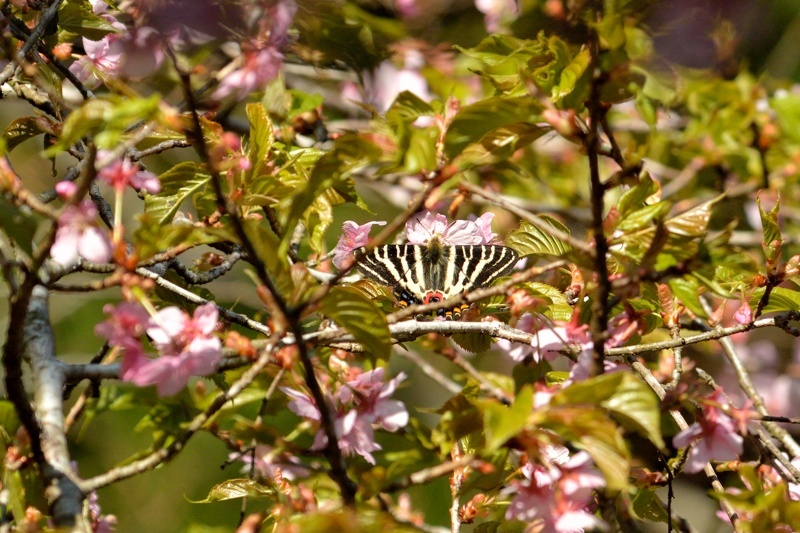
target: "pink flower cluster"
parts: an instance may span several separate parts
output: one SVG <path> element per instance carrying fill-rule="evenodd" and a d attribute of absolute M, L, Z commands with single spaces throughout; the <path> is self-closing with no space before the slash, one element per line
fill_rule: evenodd
<path fill-rule="evenodd" d="M 97 74 L 110 79 L 121 77 L 140 79 L 155 72 L 161 65 L 165 56 L 165 44 L 174 50 L 215 41 L 240 41 L 241 59 L 236 68 L 223 77 L 211 98 L 219 99 L 232 95 L 241 100 L 254 91 L 259 90 L 278 75 L 284 59 L 280 49 L 287 43 L 287 33 L 297 9 L 296 0 L 280 0 L 274 1 L 252 0 L 227 4 L 208 0 L 168 0 L 161 2 L 134 2 L 121 4 L 133 21 L 131 27 L 125 26 L 107 11 L 108 5 L 100 0 L 93 0 L 93 11 L 104 18 L 118 32 L 109 34 L 96 42 L 83 37 L 84 54 L 69 67 L 78 79 L 91 86 L 98 86 Z"/>
<path fill-rule="evenodd" d="M 409 244 L 425 245 L 435 238 L 445 245 L 469 245 L 492 244 L 496 236 L 491 230 L 491 223 L 495 214 L 488 212 L 473 220 L 456 220 L 449 224 L 446 216 L 425 211 L 416 215 L 407 221 L 405 229 Z M 343 232 L 334 250 L 333 263 L 337 268 L 341 268 L 352 251 L 367 244 L 370 230 L 373 225 L 385 225 L 386 221 L 373 221 L 360 225 L 352 221 L 346 221 L 343 225 Z"/>
<path fill-rule="evenodd" d="M 343 383 L 329 398 L 334 411 L 334 425 L 339 447 L 344 455 L 359 455 L 372 464 L 376 463 L 372 453 L 382 448 L 375 440 L 374 431 L 375 427 L 394 432 L 408 424 L 409 414 L 401 401 L 388 399 L 406 377 L 402 372 L 384 384 L 384 368 L 363 372 L 356 368 L 349 368 L 351 378 Z M 287 406 L 297 415 L 319 422 L 321 418 L 320 411 L 313 398 L 307 394 L 290 388 L 280 387 L 291 400 Z M 313 449 L 322 449 L 327 443 L 327 438 L 321 428 L 316 434 Z"/>
<path fill-rule="evenodd" d="M 512 481 L 506 493 L 513 493 L 514 497 L 506 512 L 506 519 L 532 522 L 537 531 L 558 532 L 574 532 L 606 527 L 603 521 L 587 510 L 595 489 L 605 486 L 605 481 L 601 474 L 593 467 L 593 461 L 587 452 L 581 451 L 570 457 L 567 449 L 561 446 L 551 446 L 546 455 L 546 465 L 539 465 L 529 462 L 520 469 L 524 479 Z"/>
<path fill-rule="evenodd" d="M 258 444 L 252 452 L 230 454 L 229 459 L 237 459 L 245 463 L 243 473 L 254 471 L 264 479 L 273 480 L 280 474 L 281 478 L 291 481 L 300 478 L 308 477 L 311 471 L 301 463 L 299 459 L 286 451 L 282 451 L 265 444 Z"/>
<path fill-rule="evenodd" d="M 160 396 L 174 395 L 186 385 L 190 376 L 205 376 L 214 372 L 221 357 L 221 340 L 213 335 L 218 319 L 218 310 L 212 302 L 197 308 L 192 317 L 177 307 L 164 308 L 151 317 L 143 307 L 137 303 L 123 302 L 116 306 L 108 305 L 103 309 L 110 317 L 95 327 L 96 334 L 107 339 L 110 345 L 123 349 L 121 379 L 141 387 L 155 385 Z M 149 336 L 153 345 L 160 352 L 160 357 L 151 359 L 145 355 L 140 337 L 145 333 Z"/>
<path fill-rule="evenodd" d="M 689 427 L 673 437 L 673 445 L 678 448 L 692 446 L 683 470 L 690 473 L 700 472 L 709 461 L 714 460 L 721 461 L 737 459 L 743 453 L 743 438 L 737 431 L 737 426 L 733 419 L 722 411 L 720 406 L 726 403 L 721 389 L 716 389 L 706 400 L 703 409 L 696 422 Z"/>
<path fill-rule="evenodd" d="M 81 257 L 93 263 L 106 263 L 111 259 L 113 252 L 113 247 L 107 231 L 102 230 L 97 225 L 98 210 L 90 200 L 85 199 L 77 204 L 67 206 L 59 216 L 55 240 L 50 251 L 51 256 L 54 261 L 65 266 L 69 266 Z M 60 182 L 68 185 L 56 187 L 59 192 L 74 189 L 74 184 L 67 182 Z"/>
<path fill-rule="evenodd" d="M 151 194 L 157 194 L 160 190 L 160 182 L 156 176 L 150 172 L 142 170 L 138 163 L 133 163 L 124 157 L 113 161 L 98 170 L 98 178 L 104 181 L 113 187 L 115 191 L 120 191 L 125 189 L 128 185 L 137 190 L 143 190 Z M 109 153 L 101 150 L 98 154 L 98 159 L 102 159 Z"/>

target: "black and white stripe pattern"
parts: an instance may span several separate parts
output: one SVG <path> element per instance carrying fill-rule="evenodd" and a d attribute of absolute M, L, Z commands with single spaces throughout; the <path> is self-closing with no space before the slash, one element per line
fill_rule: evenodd
<path fill-rule="evenodd" d="M 519 259 L 518 255 L 512 248 L 496 245 L 443 245 L 435 238 L 427 245 L 381 245 L 366 254 L 364 248 L 355 251 L 358 258 L 357 268 L 366 277 L 393 288 L 402 305 L 425 302 L 428 294 L 438 292 L 443 300 L 456 295 L 489 285 L 497 279 L 508 274 Z"/>

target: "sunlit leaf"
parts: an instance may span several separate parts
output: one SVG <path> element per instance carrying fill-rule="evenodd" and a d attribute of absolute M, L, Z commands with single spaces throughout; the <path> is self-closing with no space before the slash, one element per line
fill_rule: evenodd
<path fill-rule="evenodd" d="M 101 39 L 110 33 L 117 33 L 119 30 L 113 27 L 108 20 L 93 13 L 91 9 L 85 9 L 83 2 L 62 2 L 58 9 L 58 25 L 61 29 L 78 35 L 96 41 Z"/>
<path fill-rule="evenodd" d="M 481 333 L 457 333 L 452 335 L 452 340 L 461 348 L 471 353 L 476 353 L 486 351 L 491 347 L 492 343 L 491 337 Z"/>
<path fill-rule="evenodd" d="M 611 372 L 575 383 L 558 392 L 551 401 L 551 405 L 577 405 L 590 404 L 608 409 L 619 422 L 628 429 L 636 432 L 647 438 L 660 449 L 664 447 L 660 429 L 660 411 L 657 397 L 651 389 L 640 379 L 628 372 Z"/>
<path fill-rule="evenodd" d="M 53 146 L 44 151 L 45 156 L 52 157 L 68 149 L 72 145 L 88 135 L 93 135 L 93 140 L 99 148 L 108 150 L 116 148 L 128 129 L 136 123 L 153 118 L 159 111 L 159 107 L 162 97 L 158 93 L 146 98 L 134 98 L 114 96 L 109 96 L 104 99 L 96 98 L 85 101 L 79 108 L 69 114 L 63 125 L 61 135 Z"/>
<path fill-rule="evenodd" d="M 263 106 L 257 103 L 251 103 L 246 106 L 246 112 L 250 125 L 250 133 L 247 150 L 247 154 L 251 167 L 248 171 L 248 175 L 252 178 L 256 178 L 260 176 L 266 165 L 269 151 L 274 141 L 274 137 L 273 124 Z"/>
<path fill-rule="evenodd" d="M 653 180 L 649 173 L 645 172 L 641 178 L 639 183 L 624 193 L 616 205 L 621 217 L 623 218 L 647 205 L 655 202 L 649 201 L 659 192 L 660 188 L 658 184 Z"/>
<path fill-rule="evenodd" d="M 45 117 L 22 117 L 12 121 L 6 128 L 3 134 L 6 144 L 7 151 L 11 151 L 23 142 L 36 136 L 45 133 L 54 134 L 55 132 L 52 124 Z"/>
<path fill-rule="evenodd" d="M 281 250 L 285 251 L 295 226 L 305 212 L 325 189 L 336 186 L 338 182 L 348 177 L 353 170 L 364 166 L 377 159 L 381 154 L 378 147 L 362 137 L 355 135 L 344 135 L 338 138 L 333 148 L 317 160 L 306 185 L 302 190 L 291 198 L 287 199 L 289 204 L 288 215 L 283 224 L 287 229 L 287 234 L 282 243 Z"/>
<path fill-rule="evenodd" d="M 640 488 L 633 497 L 633 509 L 639 519 L 655 522 L 666 523 L 668 519 L 667 509 L 654 490 L 645 488 Z"/>
<path fill-rule="evenodd" d="M 495 97 L 482 100 L 474 104 L 462 108 L 453 120 L 448 129 L 445 138 L 445 151 L 448 157 L 452 158 L 456 156 L 468 145 L 479 141 L 488 133 L 497 128 L 514 124 L 536 122 L 537 115 L 542 109 L 542 105 L 538 100 L 531 97 Z"/>
<path fill-rule="evenodd" d="M 773 208 L 768 213 L 762 208 L 760 198 L 756 198 L 760 215 L 760 219 L 762 224 L 763 240 L 763 244 L 768 262 L 775 263 L 781 255 L 781 246 L 783 241 L 779 223 L 780 198 L 779 196 Z"/>
<path fill-rule="evenodd" d="M 145 212 L 152 216 L 161 224 L 166 224 L 170 222 L 186 200 L 190 199 L 196 193 L 204 188 L 211 178 L 204 165 L 194 162 L 187 161 L 179 163 L 159 176 L 161 187 L 160 193 L 147 195 L 145 199 Z"/>
<path fill-rule="evenodd" d="M 525 427 L 533 405 L 533 388 L 527 385 L 518 392 L 511 406 L 506 406 L 494 400 L 481 400 L 476 403 L 483 414 L 486 443 L 487 451 L 492 452 L 496 450 Z"/>
<path fill-rule="evenodd" d="M 386 113 L 386 118 L 389 123 L 397 123 L 404 122 L 409 124 L 413 122 L 421 116 L 425 116 L 432 115 L 434 112 L 431 105 L 421 99 L 413 93 L 409 91 L 402 91 L 396 98 Z"/>
<path fill-rule="evenodd" d="M 344 287 L 335 287 L 322 299 L 322 313 L 350 332 L 363 347 L 379 359 L 387 359 L 391 350 L 391 343 L 388 325 L 384 316 L 370 299 L 365 297 L 361 292 L 355 289 Z"/>
<path fill-rule="evenodd" d="M 713 208 L 724 196 L 717 196 L 717 197 L 698 206 L 667 220 L 665 224 L 671 233 L 684 236 L 695 237 L 700 237 L 705 235 Z"/>
<path fill-rule="evenodd" d="M 193 503 L 209 503 L 246 497 L 251 498 L 268 497 L 272 497 L 276 496 L 276 491 L 274 487 L 262 484 L 252 479 L 241 478 L 227 480 L 212 487 L 205 499 L 191 502 Z"/>
<path fill-rule="evenodd" d="M 505 240 L 505 244 L 513 248 L 522 256 L 537 254 L 553 255 L 559 257 L 564 256 L 572 249 L 570 245 L 556 238 L 527 221 L 523 221 L 519 228 L 508 234 Z M 544 223 L 559 232 L 569 235 L 569 229 L 559 221 L 546 215 L 539 215 L 538 218 Z"/>
<path fill-rule="evenodd" d="M 784 287 L 774 287 L 770 294 L 768 303 L 763 310 L 764 313 L 796 311 L 800 311 L 800 292 Z M 762 298 L 764 293 L 764 289 L 759 287 L 753 294 L 750 300 L 750 305 L 754 308 Z"/>

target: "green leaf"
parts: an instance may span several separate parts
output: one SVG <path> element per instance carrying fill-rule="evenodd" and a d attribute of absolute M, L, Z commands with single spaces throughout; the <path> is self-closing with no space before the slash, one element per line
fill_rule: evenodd
<path fill-rule="evenodd" d="M 692 237 L 701 237 L 705 236 L 713 207 L 723 198 L 723 194 L 715 198 L 667 220 L 665 225 L 671 234 Z"/>
<path fill-rule="evenodd" d="M 32 117 L 23 117 L 13 120 L 6 128 L 3 134 L 6 144 L 7 152 L 11 151 L 25 141 L 43 133 L 48 133 L 53 134 L 54 130 L 51 123 L 45 117 Z"/>
<path fill-rule="evenodd" d="M 116 33 L 119 31 L 111 25 L 107 20 L 93 13 L 91 9 L 87 8 L 85 4 L 78 2 L 70 1 L 61 3 L 58 10 L 58 25 L 61 29 L 81 36 L 91 40 L 98 41 L 110 33 Z"/>
<path fill-rule="evenodd" d="M 346 287 L 335 287 L 322 299 L 322 313 L 349 331 L 363 347 L 378 359 L 387 360 L 391 351 L 391 339 L 387 322 L 385 317 L 370 299 L 357 289 Z"/>
<path fill-rule="evenodd" d="M 567 66 L 561 71 L 558 83 L 552 90 L 551 97 L 554 101 L 559 101 L 574 91 L 580 78 L 586 71 L 589 65 L 591 57 L 588 48 L 584 48 L 574 56 Z"/>
<path fill-rule="evenodd" d="M 486 351 L 491 347 L 492 343 L 491 337 L 481 333 L 457 333 L 452 335 L 452 340 L 461 348 L 471 353 L 476 353 Z"/>
<path fill-rule="evenodd" d="M 542 104 L 537 100 L 531 97 L 509 97 L 501 96 L 486 99 L 465 107 L 457 114 L 448 128 L 445 138 L 445 151 L 450 160 L 460 154 L 468 145 L 480 141 L 486 134 L 498 128 L 515 124 L 537 122 L 538 115 L 542 109 Z"/>
<path fill-rule="evenodd" d="M 0 443 L 6 446 L 12 442 L 17 430 L 20 426 L 20 422 L 15 407 L 11 401 L 4 399 L 0 399 Z"/>
<path fill-rule="evenodd" d="M 288 255 L 280 251 L 280 241 L 274 233 L 264 228 L 257 220 L 247 219 L 245 223 L 245 234 L 254 247 L 258 256 L 263 262 L 269 275 L 282 297 L 286 298 L 293 293 L 294 285 L 291 275 Z M 238 243 L 238 238 L 231 234 L 229 239 Z"/>
<path fill-rule="evenodd" d="M 756 198 L 759 210 L 763 233 L 763 244 L 765 251 L 767 261 L 774 264 L 780 256 L 783 241 L 779 223 L 780 196 L 778 198 L 774 207 L 768 212 L 764 211 L 761 205 L 760 198 Z"/>
<path fill-rule="evenodd" d="M 667 509 L 654 490 L 646 488 L 639 488 L 633 498 L 632 506 L 637 518 L 642 520 L 646 520 L 654 522 L 666 523 L 668 519 Z"/>
<path fill-rule="evenodd" d="M 771 107 L 775 112 L 783 132 L 795 143 L 800 143 L 800 96 L 789 94 L 782 95 L 784 96 L 774 98 L 770 101 Z"/>
<path fill-rule="evenodd" d="M 603 474 L 606 481 L 607 490 L 614 492 L 628 490 L 630 484 L 629 479 L 630 457 L 626 442 L 618 426 L 607 417 L 601 408 L 589 406 L 556 406 L 551 403 L 550 408 L 542 411 L 540 426 L 553 430 L 564 438 L 587 451 Z"/>
<path fill-rule="evenodd" d="M 793 311 L 800 311 L 800 292 L 784 287 L 775 287 L 770 294 L 769 301 L 762 312 L 767 313 Z M 750 304 L 753 309 L 757 305 L 764 293 L 764 289 L 760 288 L 755 290 L 750 300 Z"/>
<path fill-rule="evenodd" d="M 162 174 L 159 178 L 162 187 L 158 194 L 147 195 L 145 199 L 145 212 L 153 217 L 160 224 L 164 225 L 170 223 L 182 204 L 196 193 L 203 190 L 211 178 L 204 165 L 196 162 L 186 161 L 176 165 Z"/>
<path fill-rule="evenodd" d="M 282 223 L 287 230 L 285 238 L 281 245 L 281 253 L 286 253 L 288 244 L 292 236 L 293 231 L 301 217 L 323 191 L 336 186 L 349 176 L 351 172 L 376 160 L 380 157 L 381 151 L 376 145 L 362 137 L 352 134 L 345 134 L 337 139 L 333 149 L 318 159 L 304 188 L 294 196 L 286 200 L 289 205 L 288 215 Z"/>
<path fill-rule="evenodd" d="M 655 204 L 645 206 L 630 213 L 619 221 L 615 229 L 623 232 L 627 232 L 639 230 L 649 226 L 651 222 L 656 219 L 660 219 L 670 210 L 670 204 L 666 202 L 659 202 Z"/>
<path fill-rule="evenodd" d="M 531 55 L 530 49 L 533 41 L 520 39 L 507 35 L 493 34 L 484 39 L 478 46 L 471 48 L 465 48 L 458 46 L 454 47 L 467 56 L 478 59 L 488 65 L 497 65 L 503 63 L 516 56 L 524 60 Z"/>
<path fill-rule="evenodd" d="M 649 173 L 645 172 L 637 185 L 624 193 L 617 204 L 617 209 L 623 218 L 649 204 L 648 200 L 655 195 L 660 189 L 657 183 L 651 177 Z"/>
<path fill-rule="evenodd" d="M 410 91 L 402 91 L 396 98 L 386 113 L 386 119 L 389 124 L 396 124 L 400 123 L 411 124 L 421 116 L 429 116 L 434 114 L 433 107 Z"/>
<path fill-rule="evenodd" d="M 13 470 L 4 466 L 2 481 L 4 493 L 7 493 L 7 507 L 15 517 L 21 517 L 17 521 L 18 524 L 22 522 L 22 518 L 26 517 L 25 512 L 27 507 L 25 486 L 20 469 Z M 6 510 L 4 508 L 4 515 Z"/>
<path fill-rule="evenodd" d="M 260 176 L 265 168 L 268 158 L 269 151 L 275 140 L 273 128 L 273 124 L 268 115 L 264 106 L 258 103 L 250 103 L 246 105 L 246 112 L 250 125 L 250 133 L 247 154 L 251 167 L 248 171 L 249 181 Z"/>
<path fill-rule="evenodd" d="M 252 479 L 239 478 L 227 480 L 212 487 L 205 499 L 197 501 L 192 501 L 192 503 L 209 503 L 247 497 L 251 498 L 272 497 L 276 497 L 276 492 L 275 487 L 264 485 Z"/>
<path fill-rule="evenodd" d="M 652 390 L 641 380 L 629 372 L 612 372 L 570 385 L 557 393 L 551 401 L 551 405 L 581 405 L 588 404 L 606 408 L 627 429 L 638 433 L 647 438 L 660 449 L 665 448 L 660 429 L 660 412 L 658 399 Z"/>
<path fill-rule="evenodd" d="M 533 408 L 533 387 L 525 386 L 517 394 L 511 406 L 506 406 L 494 400 L 480 400 L 476 402 L 483 415 L 487 452 L 491 453 L 500 448 L 504 443 L 524 429 Z"/>
<path fill-rule="evenodd" d="M 146 98 L 136 98 L 116 96 L 109 96 L 104 99 L 96 98 L 85 101 L 81 106 L 70 114 L 64 122 L 61 135 L 53 146 L 44 151 L 44 157 L 53 157 L 67 150 L 74 144 L 87 136 L 92 135 L 97 146 L 102 149 L 115 149 L 121 141 L 128 128 L 138 122 L 150 120 L 158 114 L 162 97 L 158 93 Z"/>
<path fill-rule="evenodd" d="M 704 309 L 700 299 L 699 284 L 696 278 L 687 277 L 685 278 L 674 278 L 667 281 L 668 284 L 674 296 L 688 309 L 697 316 L 704 318 L 708 316 Z"/>
<path fill-rule="evenodd" d="M 27 213 L 11 202 L 7 200 L 5 196 L 0 196 L 0 230 L 7 235 L 10 241 L 14 243 L 30 257 L 33 255 L 33 241 L 37 227 L 37 223 L 33 216 Z"/>
<path fill-rule="evenodd" d="M 287 92 L 290 97 L 289 107 L 288 109 L 287 118 L 290 119 L 302 114 L 316 109 L 324 103 L 324 97 L 318 93 L 310 94 L 304 92 L 296 89 L 289 89 Z"/>
<path fill-rule="evenodd" d="M 141 226 L 135 231 L 133 240 L 139 259 L 146 259 L 175 246 L 184 245 L 207 244 L 220 242 L 222 238 L 202 228 L 196 227 L 190 224 L 172 224 L 162 225 L 160 221 L 148 213 L 144 213 L 138 217 Z"/>
<path fill-rule="evenodd" d="M 521 257 L 536 254 L 540 254 L 551 255 L 560 257 L 565 255 L 572 249 L 570 245 L 561 241 L 535 226 L 527 221 L 523 221 L 519 228 L 508 235 L 505 240 L 505 244 L 515 249 Z M 569 235 L 569 229 L 563 224 L 557 220 L 546 215 L 540 215 L 536 217 L 547 225 L 564 234 Z"/>

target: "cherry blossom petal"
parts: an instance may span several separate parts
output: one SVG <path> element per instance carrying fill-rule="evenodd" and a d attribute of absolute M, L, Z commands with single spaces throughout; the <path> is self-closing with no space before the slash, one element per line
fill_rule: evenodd
<path fill-rule="evenodd" d="M 106 232 L 95 226 L 91 226 L 84 229 L 78 239 L 78 254 L 90 262 L 95 263 L 106 263 L 113 257 L 113 248 L 109 236 Z"/>

